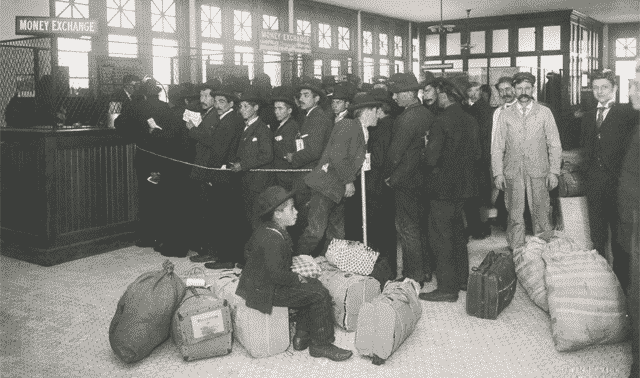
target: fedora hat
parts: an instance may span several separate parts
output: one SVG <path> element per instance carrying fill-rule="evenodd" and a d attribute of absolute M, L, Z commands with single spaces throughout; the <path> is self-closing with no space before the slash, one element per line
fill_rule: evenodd
<path fill-rule="evenodd" d="M 295 191 L 287 192 L 282 186 L 271 186 L 258 195 L 254 204 L 254 214 L 256 218 L 262 217 L 263 216 L 274 210 L 283 203 L 295 195 Z"/>
<path fill-rule="evenodd" d="M 338 99 L 347 101 L 351 102 L 356 92 L 355 88 L 349 83 L 342 83 L 335 86 L 333 94 L 331 99 Z"/>
<path fill-rule="evenodd" d="M 271 100 L 272 103 L 279 102 L 283 102 L 289 104 L 293 108 L 295 108 L 296 104 L 294 100 L 295 94 L 292 87 L 286 86 L 283 86 L 274 88 L 273 93 Z"/>
<path fill-rule="evenodd" d="M 319 79 L 306 77 L 302 77 L 299 84 L 297 88 L 297 92 L 304 89 L 309 89 L 322 98 L 324 98 L 326 95 L 322 88 L 322 84 Z"/>
<path fill-rule="evenodd" d="M 416 76 L 411 73 L 397 73 L 392 75 L 388 82 L 389 87 L 391 92 L 395 93 L 413 91 L 419 90 L 424 87 L 417 81 Z"/>
<path fill-rule="evenodd" d="M 396 102 L 391 97 L 389 92 L 383 88 L 374 88 L 374 89 L 369 92 L 369 93 L 376 101 L 380 101 L 382 103 L 386 103 L 392 106 L 396 106 Z"/>
<path fill-rule="evenodd" d="M 377 100 L 371 95 L 367 93 L 361 92 L 356 95 L 350 105 L 348 110 L 353 111 L 362 108 L 371 108 L 380 107 L 382 104 L 382 102 Z"/>
<path fill-rule="evenodd" d="M 259 105 L 260 106 L 264 105 L 267 101 L 268 100 L 264 98 L 264 96 L 257 88 L 251 87 L 245 92 L 241 94 L 243 95 L 239 98 L 239 102 L 247 101 L 248 102 L 253 102 Z"/>
<path fill-rule="evenodd" d="M 224 96 L 228 98 L 232 101 L 233 101 L 235 106 L 239 104 L 239 98 L 235 93 L 234 88 L 229 85 L 223 85 L 222 87 L 217 90 L 211 93 L 212 98 L 213 97 L 218 96 Z"/>

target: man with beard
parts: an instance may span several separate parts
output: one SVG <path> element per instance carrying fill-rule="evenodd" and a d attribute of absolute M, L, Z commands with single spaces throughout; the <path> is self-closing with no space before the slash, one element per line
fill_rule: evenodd
<path fill-rule="evenodd" d="M 619 175 L 621 164 L 632 132 L 636 124 L 637 112 L 628 104 L 616 104 L 615 97 L 618 89 L 615 79 L 615 74 L 609 70 L 597 71 L 591 77 L 593 94 L 598 103 L 598 108 L 590 111 L 585 114 L 582 121 L 583 141 L 588 162 L 586 166 L 587 179 L 586 184 L 586 192 L 589 218 L 590 236 L 594 247 L 602 256 L 606 257 L 605 248 L 608 241 L 609 227 L 613 236 L 618 234 L 618 215 L 616 211 L 616 182 Z M 628 285 L 628 269 L 629 261 L 628 256 L 613 237 L 611 243 L 611 250 L 613 257 L 613 270 L 616 274 L 624 292 Z"/>
<path fill-rule="evenodd" d="M 549 191 L 557 186 L 561 160 L 562 149 L 556 124 L 550 109 L 535 102 L 532 96 L 535 77 L 526 71 L 515 74 L 513 81 L 517 101 L 516 105 L 502 112 L 498 119 L 494 148 L 492 152 L 492 164 L 495 186 L 505 192 L 505 199 L 508 215 L 507 240 L 511 251 L 525 244 L 525 226 L 524 219 L 525 201 L 527 201 L 533 221 L 534 234 L 551 230 Z"/>

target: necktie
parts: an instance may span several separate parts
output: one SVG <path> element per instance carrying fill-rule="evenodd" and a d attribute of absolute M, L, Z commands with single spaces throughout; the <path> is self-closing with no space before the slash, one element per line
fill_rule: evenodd
<path fill-rule="evenodd" d="M 611 107 L 613 103 L 610 102 L 607 106 L 598 106 L 598 111 L 597 115 L 596 124 L 598 129 L 600 128 L 604 120 L 604 111 L 607 109 L 611 108 Z"/>
<path fill-rule="evenodd" d="M 523 117 L 526 116 L 526 111 L 527 111 L 526 107 L 523 107 L 522 109 L 522 113 Z"/>

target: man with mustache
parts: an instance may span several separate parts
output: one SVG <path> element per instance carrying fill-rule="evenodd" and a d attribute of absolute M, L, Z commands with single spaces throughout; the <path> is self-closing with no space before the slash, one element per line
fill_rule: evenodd
<path fill-rule="evenodd" d="M 505 192 L 505 200 L 508 213 L 507 242 L 512 251 L 525 244 L 524 206 L 527 199 L 533 220 L 534 234 L 551 230 L 549 191 L 557 186 L 560 167 L 562 150 L 557 127 L 550 109 L 534 101 L 532 96 L 535 77 L 526 71 L 515 74 L 512 82 L 515 88 L 515 94 L 518 100 L 516 105 L 501 112 L 498 118 L 496 134 L 491 154 L 495 187 Z"/>

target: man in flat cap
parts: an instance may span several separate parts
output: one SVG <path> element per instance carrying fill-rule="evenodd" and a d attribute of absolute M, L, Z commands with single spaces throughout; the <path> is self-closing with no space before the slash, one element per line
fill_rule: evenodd
<path fill-rule="evenodd" d="M 515 74 L 513 81 L 517 101 L 516 105 L 501 112 L 498 119 L 494 147 L 492 151 L 492 166 L 495 186 L 505 192 L 505 200 L 508 214 L 507 240 L 511 251 L 525 244 L 525 226 L 524 219 L 525 201 L 528 201 L 529 207 L 533 222 L 534 234 L 551 230 L 549 191 L 557 186 L 561 160 L 562 149 L 556 124 L 550 109 L 536 102 L 532 97 L 535 77 L 526 71 Z"/>

